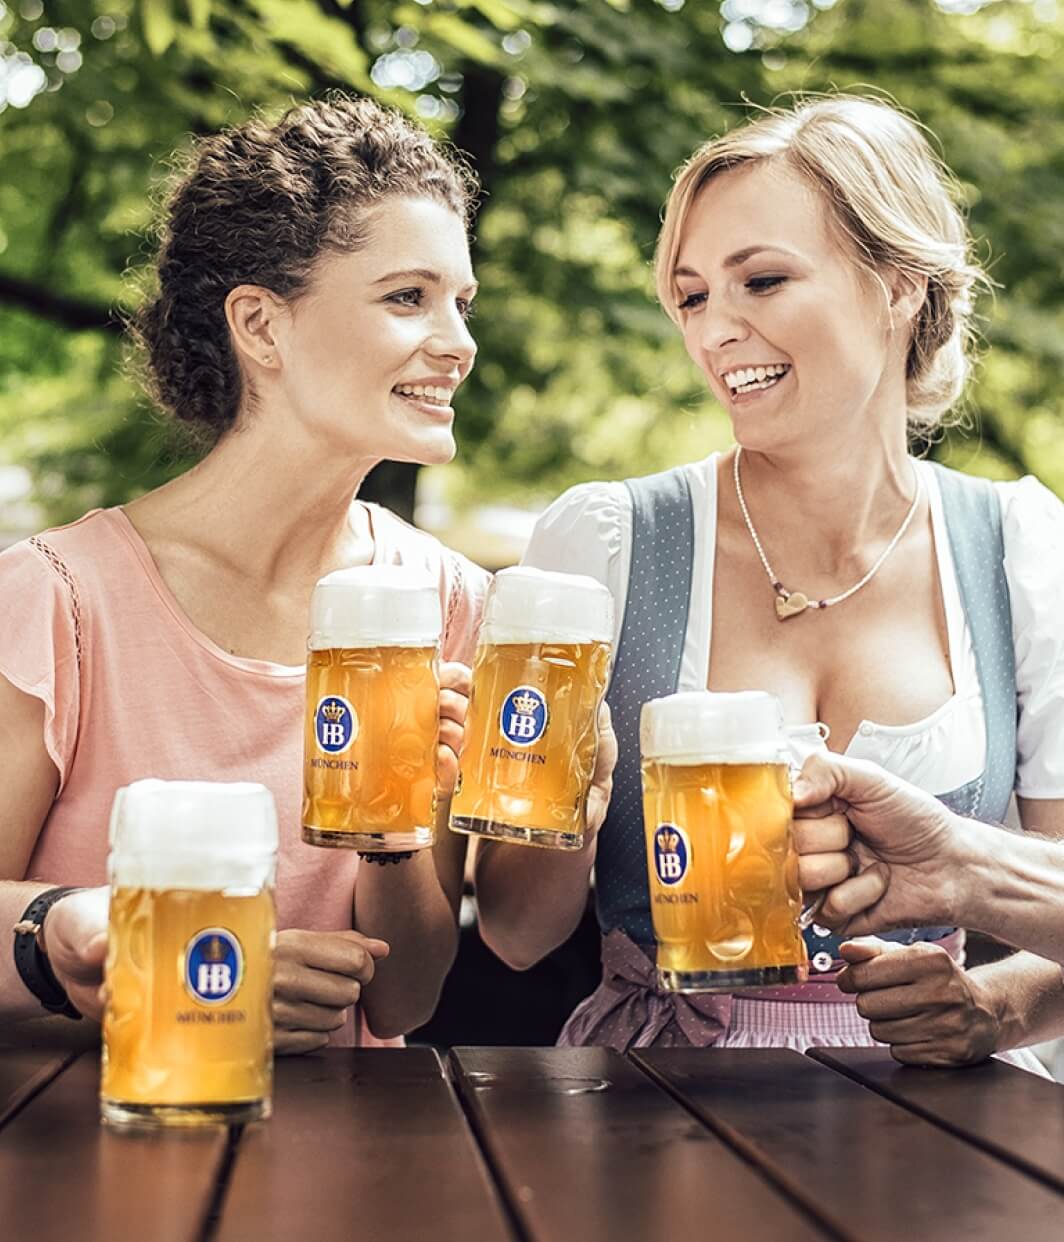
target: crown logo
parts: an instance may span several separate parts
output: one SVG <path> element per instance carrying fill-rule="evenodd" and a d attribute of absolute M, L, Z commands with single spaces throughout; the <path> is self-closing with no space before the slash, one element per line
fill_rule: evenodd
<path fill-rule="evenodd" d="M 213 935 L 207 942 L 203 949 L 202 955 L 204 960 L 208 962 L 221 962 L 225 960 L 227 955 L 226 946 L 219 936 Z"/>
<path fill-rule="evenodd" d="M 675 853 L 680 842 L 679 834 L 667 828 L 662 828 L 657 835 L 657 840 L 659 848 L 664 852 L 669 853 Z"/>
<path fill-rule="evenodd" d="M 322 708 L 322 714 L 326 720 L 332 723 L 338 723 L 342 720 L 345 708 L 340 704 L 332 701 Z"/>
<path fill-rule="evenodd" d="M 519 694 L 514 696 L 512 701 L 514 706 L 518 713 L 529 716 L 534 715 L 540 704 L 536 698 L 529 694 Z"/>

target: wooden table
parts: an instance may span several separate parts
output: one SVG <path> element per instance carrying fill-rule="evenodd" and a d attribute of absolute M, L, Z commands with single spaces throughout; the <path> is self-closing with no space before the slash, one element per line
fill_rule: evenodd
<path fill-rule="evenodd" d="M 1064 1088 L 996 1062 L 963 1072 L 902 1069 L 877 1050 L 823 1050 L 806 1057 L 786 1051 L 659 1049 L 622 1057 L 602 1049 L 463 1048 L 441 1057 L 430 1049 L 335 1051 L 277 1062 L 274 1119 L 235 1131 L 124 1135 L 97 1122 L 97 1055 L 38 1046 L 0 1049 L 0 1234 L 4 1239 L 208 1242 L 549 1242 L 761 1242 L 889 1242 L 1060 1242 L 1064 1237 Z"/>

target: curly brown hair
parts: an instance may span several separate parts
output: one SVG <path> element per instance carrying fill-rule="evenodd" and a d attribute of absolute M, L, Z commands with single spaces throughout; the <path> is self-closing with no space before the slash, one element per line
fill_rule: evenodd
<path fill-rule="evenodd" d="M 265 287 L 284 299 L 296 299 L 306 288 L 319 258 L 327 252 L 351 253 L 366 243 L 366 212 L 393 195 L 429 197 L 454 210 L 469 228 L 477 192 L 476 180 L 464 162 L 399 113 L 367 98 L 334 97 L 293 107 L 274 125 L 259 118 L 196 142 L 178 168 L 158 226 L 157 289 L 134 316 L 129 329 L 143 356 L 142 377 L 153 400 L 210 444 L 235 423 L 245 394 L 225 315 L 227 293 L 243 283 Z"/>

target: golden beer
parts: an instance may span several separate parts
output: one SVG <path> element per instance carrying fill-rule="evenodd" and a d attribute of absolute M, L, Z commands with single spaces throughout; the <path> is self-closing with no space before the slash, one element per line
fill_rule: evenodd
<path fill-rule="evenodd" d="M 498 838 L 516 843 L 562 849 L 581 849 L 586 827 L 585 805 L 597 748 L 597 715 L 608 681 L 613 621 L 610 591 L 592 578 L 521 567 L 499 571 L 489 591 L 473 669 L 472 689 L 450 819 L 452 831 Z"/>
<path fill-rule="evenodd" d="M 376 647 L 312 651 L 308 657 L 303 814 L 303 839 L 315 845 L 343 845 L 365 850 L 409 850 L 434 843 L 439 712 L 438 650 L 434 647 Z"/>
<path fill-rule="evenodd" d="M 262 785 L 144 780 L 118 791 L 112 815 L 110 861 L 111 896 L 103 1026 L 101 1112 L 105 1121 L 120 1126 L 181 1126 L 244 1122 L 269 1116 L 272 1067 L 272 985 L 275 926 L 273 887 L 278 827 L 272 797 Z"/>
<path fill-rule="evenodd" d="M 450 825 L 454 831 L 498 837 L 530 844 L 569 849 L 581 848 L 585 829 L 585 803 L 597 749 L 596 715 L 607 683 L 610 654 L 608 643 L 541 643 L 480 645 L 475 659 L 472 692 L 462 752 L 458 787 L 452 802 Z"/>
<path fill-rule="evenodd" d="M 767 695 L 716 695 L 706 692 L 675 696 L 644 705 L 642 778 L 651 915 L 657 943 L 658 986 L 671 991 L 719 991 L 804 981 L 807 976 L 806 950 L 799 926 L 801 906 L 797 855 L 792 838 L 792 803 L 789 768 L 783 753 L 782 730 L 774 728 L 779 706 Z"/>
<path fill-rule="evenodd" d="M 440 688 L 438 667 L 441 615 L 438 585 L 399 566 L 367 566 L 333 572 L 317 582 L 312 598 L 307 668 L 302 819 L 302 840 L 317 846 L 354 848 L 364 853 L 406 852 L 434 845 Z"/>
<path fill-rule="evenodd" d="M 112 892 L 107 964 L 108 1002 L 103 1028 L 104 1044 L 101 1089 L 105 1107 L 124 1114 L 172 1112 L 183 1123 L 263 1117 L 270 1097 L 272 1065 L 272 945 L 275 922 L 273 896 L 268 890 L 246 896 L 191 890 L 159 891 L 119 888 Z"/>

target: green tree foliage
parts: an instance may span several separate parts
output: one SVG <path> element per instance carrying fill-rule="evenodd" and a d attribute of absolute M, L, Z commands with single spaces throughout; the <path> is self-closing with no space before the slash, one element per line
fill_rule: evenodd
<path fill-rule="evenodd" d="M 963 184 L 1000 293 L 985 309 L 989 353 L 973 390 L 969 423 L 934 450 L 963 467 L 1002 476 L 1032 469 L 1064 493 L 1064 407 L 1061 396 L 1064 157 L 1064 19 L 1050 0 L 475 0 L 6 0 L 0 11 L 0 262 L 0 460 L 29 463 L 51 518 L 70 518 L 94 503 L 114 503 L 171 475 L 191 458 L 140 399 L 122 369 L 121 312 L 135 302 L 163 160 L 188 137 L 332 88 L 370 92 L 407 110 L 471 155 L 486 188 L 474 249 L 479 278 L 478 367 L 460 402 L 458 489 L 478 498 L 545 499 L 577 479 L 642 471 L 726 444 L 729 432 L 653 299 L 649 263 L 669 175 L 696 144 L 789 91 L 870 86 L 888 92 L 934 130 Z M 399 499 L 407 478 L 399 470 L 382 482 Z"/>

